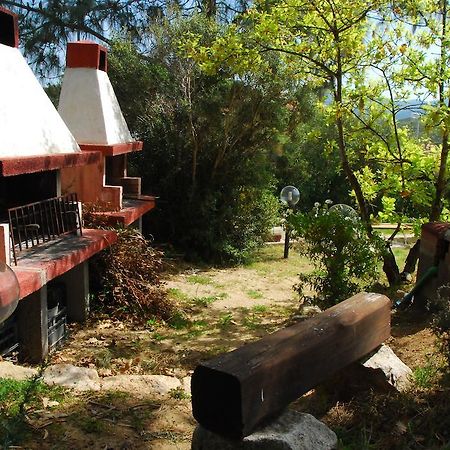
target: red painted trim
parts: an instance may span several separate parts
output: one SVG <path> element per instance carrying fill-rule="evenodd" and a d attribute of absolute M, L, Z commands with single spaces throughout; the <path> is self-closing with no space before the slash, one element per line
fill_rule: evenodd
<path fill-rule="evenodd" d="M 142 150 L 143 146 L 143 141 L 131 141 L 133 142 L 114 144 L 110 145 L 90 144 L 78 143 L 82 151 L 97 151 L 102 152 L 103 155 L 108 156 L 114 156 Z"/>
<path fill-rule="evenodd" d="M 67 47 L 66 62 L 66 66 L 70 68 L 91 68 L 107 72 L 107 49 L 104 47 L 94 42 L 85 40 L 86 41 L 80 41 L 68 43 Z"/>
<path fill-rule="evenodd" d="M 3 38 L 0 40 L 0 44 L 6 45 L 12 47 L 18 48 L 19 44 L 18 15 L 7 9 L 3 7 L 0 7 L 0 18 L 1 22 L 5 21 L 5 23 L 9 21 L 11 25 L 12 20 L 12 30 L 10 30 L 10 33 L 2 35 L 2 30 L 0 30 L 0 36 Z"/>
<path fill-rule="evenodd" d="M 52 241 L 48 243 L 34 248 L 27 253 L 19 257 L 17 266 L 12 267 L 19 281 L 20 289 L 20 300 L 38 290 L 48 282 L 87 260 L 95 254 L 106 248 L 117 241 L 117 234 L 112 230 L 83 229 L 83 236 L 67 236 L 56 241 Z"/>
<path fill-rule="evenodd" d="M 45 274 L 42 270 L 37 268 L 33 269 L 24 269 L 17 267 L 13 267 L 13 269 L 19 282 L 20 292 L 19 298 L 22 299 L 32 293 L 37 291 L 46 284 L 45 279 Z"/>
<path fill-rule="evenodd" d="M 114 212 L 98 212 L 92 213 L 104 218 L 107 225 L 114 226 L 114 225 L 127 226 L 134 222 L 156 206 L 156 198 L 152 196 L 145 196 L 141 195 L 138 199 L 128 199 L 128 201 L 133 202 L 133 205 Z"/>
<path fill-rule="evenodd" d="M 98 152 L 78 152 L 76 153 L 68 153 L 37 156 L 21 157 L 9 157 L 0 159 L 0 176 L 9 176 L 60 169 L 66 167 L 71 167 L 97 163 L 101 160 L 101 154 Z"/>

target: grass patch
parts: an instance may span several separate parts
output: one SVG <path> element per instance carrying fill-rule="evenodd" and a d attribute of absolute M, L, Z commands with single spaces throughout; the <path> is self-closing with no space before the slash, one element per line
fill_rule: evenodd
<path fill-rule="evenodd" d="M 247 296 L 253 299 L 259 299 L 263 298 L 263 294 L 258 290 L 250 290 L 246 291 Z"/>
<path fill-rule="evenodd" d="M 233 321 L 233 317 L 231 313 L 227 313 L 225 314 L 224 314 L 219 317 L 218 324 L 220 328 L 226 328 L 230 326 L 231 325 Z"/>
<path fill-rule="evenodd" d="M 409 253 L 410 249 L 409 247 L 395 247 L 392 249 L 399 267 L 401 271 L 403 267 L 406 259 Z"/>
<path fill-rule="evenodd" d="M 171 397 L 177 400 L 183 400 L 190 399 L 190 395 L 182 388 L 180 387 L 179 387 L 172 389 L 169 393 L 170 397 Z"/>
<path fill-rule="evenodd" d="M 205 333 L 209 326 L 209 323 L 204 320 L 196 320 L 191 322 L 191 325 L 189 331 L 187 335 L 188 338 L 193 338 L 198 337 Z"/>
<path fill-rule="evenodd" d="M 105 428 L 105 424 L 100 420 L 94 417 L 83 417 L 78 420 L 78 424 L 81 430 L 86 433 L 95 433 L 95 434 L 103 432 Z"/>
<path fill-rule="evenodd" d="M 168 338 L 165 336 L 157 332 L 153 332 L 155 333 L 152 333 L 151 338 L 156 341 L 162 341 Z"/>
<path fill-rule="evenodd" d="M 425 388 L 430 388 L 435 383 L 438 373 L 438 369 L 432 362 L 428 362 L 425 366 L 416 368 L 413 373 L 413 378 L 415 383 L 418 387 Z"/>
<path fill-rule="evenodd" d="M 255 255 L 252 261 L 245 266 L 250 269 L 256 270 L 259 275 L 281 278 L 294 276 L 302 272 L 311 272 L 311 265 L 307 259 L 299 254 L 295 243 L 291 249 L 290 248 L 289 258 L 283 259 L 284 249 L 283 245 L 271 245 L 262 247 Z"/>
<path fill-rule="evenodd" d="M 188 283 L 204 285 L 208 285 L 212 283 L 212 280 L 210 276 L 202 275 L 190 275 L 192 276 L 188 276 L 186 280 L 187 280 Z"/>
<path fill-rule="evenodd" d="M 168 292 L 169 297 L 175 300 L 180 301 L 185 301 L 189 300 L 189 296 L 179 289 L 177 288 L 170 288 L 169 287 Z"/>
<path fill-rule="evenodd" d="M 206 296 L 204 297 L 195 297 L 192 299 L 192 303 L 196 306 L 201 307 L 206 307 L 210 305 L 219 299 L 219 297 L 217 296 Z"/>
<path fill-rule="evenodd" d="M 111 351 L 107 348 L 100 350 L 95 357 L 95 363 L 98 368 L 104 368 L 106 369 L 111 367 L 111 362 L 114 357 Z"/>
<path fill-rule="evenodd" d="M 256 330 L 262 327 L 262 318 L 258 315 L 253 313 L 248 315 L 244 318 L 243 323 L 244 327 L 250 330 Z"/>
<path fill-rule="evenodd" d="M 268 312 L 269 309 L 268 306 L 264 305 L 255 305 L 252 307 L 252 311 L 256 313 L 260 314 Z"/>
<path fill-rule="evenodd" d="M 50 387 L 44 384 L 38 375 L 25 381 L 20 381 L 9 379 L 0 379 L 0 447 L 5 449 L 11 446 L 20 444 L 21 442 L 32 434 L 32 430 L 27 420 L 27 414 L 29 410 L 40 409 L 43 407 L 43 401 L 44 397 L 48 400 L 56 401 L 59 403 L 63 401 L 65 397 L 65 390 L 59 387 Z"/>
<path fill-rule="evenodd" d="M 187 328 L 190 324 L 190 320 L 186 317 L 186 315 L 180 312 L 176 312 L 169 320 L 168 323 L 170 327 L 174 329 L 179 330 Z"/>

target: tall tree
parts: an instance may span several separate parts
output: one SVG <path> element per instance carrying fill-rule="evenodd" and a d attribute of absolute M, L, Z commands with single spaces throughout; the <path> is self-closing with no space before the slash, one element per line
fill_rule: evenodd
<path fill-rule="evenodd" d="M 440 152 L 439 163 L 434 183 L 435 194 L 429 215 L 429 221 L 435 221 L 439 220 L 444 204 L 444 200 L 448 184 L 448 170 L 447 165 L 449 152 L 450 120 L 450 36 L 449 23 L 450 5 L 448 0 L 431 0 L 423 2 L 411 1 L 405 2 L 404 7 L 393 10 L 397 20 L 409 23 L 408 32 L 404 36 L 404 49 L 402 53 L 402 61 L 403 77 L 416 88 L 416 91 L 431 100 L 425 109 L 428 128 L 438 130 L 440 142 Z"/>
<path fill-rule="evenodd" d="M 337 134 L 335 144 L 339 152 L 341 166 L 352 188 L 362 219 L 371 236 L 371 194 L 367 189 L 367 181 L 375 169 L 386 176 L 386 184 L 398 180 L 398 192 L 395 200 L 385 198 L 383 206 L 388 209 L 394 206 L 399 217 L 405 217 L 414 202 L 430 220 L 437 220 L 441 214 L 447 181 L 447 169 L 450 107 L 448 85 L 448 0 L 418 2 L 411 0 L 395 6 L 381 0 L 369 2 L 294 0 L 277 0 L 269 3 L 257 0 L 252 8 L 230 27 L 227 34 L 209 46 L 202 46 L 199 38 L 194 36 L 184 48 L 208 71 L 216 70 L 222 64 L 232 65 L 239 74 L 257 70 L 271 71 L 260 56 L 268 52 L 277 52 L 285 63 L 287 69 L 306 83 L 327 83 L 332 95 L 325 101 Z M 407 131 L 398 126 L 398 114 L 403 108 L 401 101 L 411 83 L 439 100 L 430 108 L 430 121 L 441 130 L 441 147 L 437 171 L 433 176 L 436 154 L 422 142 L 418 147 L 408 137 Z M 384 268 L 390 282 L 396 283 L 401 276 L 389 245 L 384 258 Z M 375 70 L 380 81 L 374 89 L 371 85 Z M 392 70 L 401 66 L 403 60 L 404 71 Z M 437 53 L 436 57 L 430 57 L 430 49 Z"/>
<path fill-rule="evenodd" d="M 258 0 L 251 9 L 242 16 L 240 22 L 229 27 L 226 35 L 216 40 L 211 46 L 201 46 L 201 37 L 193 36 L 184 46 L 187 52 L 199 62 L 205 70 L 212 71 L 225 62 L 235 68 L 239 73 L 244 74 L 249 71 L 260 70 L 270 72 L 271 68 L 263 57 L 264 53 L 277 53 L 283 61 L 287 71 L 306 82 L 318 85 L 326 84 L 331 92 L 331 96 L 328 109 L 331 123 L 335 126 L 337 138 L 335 142 L 339 153 L 341 167 L 354 193 L 361 217 L 370 237 L 373 233 L 371 224 L 370 207 L 359 180 L 356 175 L 348 143 L 348 125 L 353 107 L 352 100 L 347 94 L 346 86 L 352 83 L 378 56 L 365 42 L 372 25 L 368 14 L 380 8 L 380 2 L 354 1 L 348 0 L 316 2 L 315 0 L 281 0 L 269 3 Z M 389 251 L 384 254 L 385 271 L 390 282 L 395 283 L 400 277 L 393 253 Z"/>

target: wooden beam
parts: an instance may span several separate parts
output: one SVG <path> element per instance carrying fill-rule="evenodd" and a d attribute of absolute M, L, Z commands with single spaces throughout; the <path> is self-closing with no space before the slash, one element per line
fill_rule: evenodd
<path fill-rule="evenodd" d="M 195 369 L 192 380 L 192 400 L 193 414 L 197 421 L 208 430 L 229 438 L 241 438 L 250 434 L 265 420 L 280 413 L 288 404 L 341 369 L 372 351 L 390 336 L 391 301 L 384 295 L 370 293 L 360 293 L 312 318 L 278 331 L 260 340 L 214 358 L 201 364 Z"/>

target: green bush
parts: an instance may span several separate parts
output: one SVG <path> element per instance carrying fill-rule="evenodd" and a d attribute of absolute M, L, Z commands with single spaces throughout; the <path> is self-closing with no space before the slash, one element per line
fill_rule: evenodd
<path fill-rule="evenodd" d="M 190 31 L 200 31 L 204 39 L 216 35 L 220 26 L 197 17 L 190 20 L 176 20 L 155 25 L 151 30 L 153 46 L 144 57 L 130 42 L 122 41 L 113 42 L 108 62 L 109 74 L 128 124 L 134 134 L 144 141 L 144 150 L 129 158 L 136 175 L 142 176 L 143 190 L 160 197 L 151 218 L 151 231 L 158 241 L 170 242 L 191 260 L 200 259 L 223 264 L 244 262 L 263 241 L 278 215 L 278 204 L 275 195 L 274 156 L 279 146 L 279 138 L 286 130 L 292 114 L 287 107 L 292 99 L 287 83 L 276 75 L 277 68 L 274 62 L 274 76 L 238 78 L 225 71 L 212 75 L 203 74 L 193 61 L 179 53 L 179 44 Z"/>
<path fill-rule="evenodd" d="M 301 253 L 310 259 L 314 267 L 313 272 L 308 274 L 300 274 L 300 283 L 294 287 L 303 301 L 309 299 L 305 293 L 305 288 L 310 286 L 315 292 L 315 296 L 311 301 L 322 308 L 327 308 L 342 301 L 375 281 L 378 273 L 378 264 L 381 246 L 377 238 L 369 239 L 362 223 L 357 216 L 345 216 L 339 212 L 329 210 L 327 202 L 322 206 L 317 203 L 311 212 L 304 214 L 300 213 L 290 217 L 289 222 L 294 231 L 302 240 L 300 247 Z"/>

